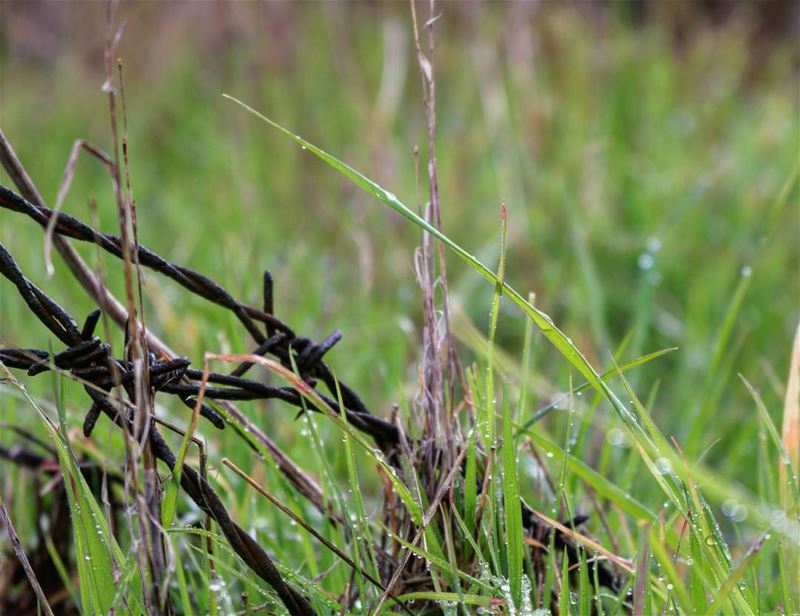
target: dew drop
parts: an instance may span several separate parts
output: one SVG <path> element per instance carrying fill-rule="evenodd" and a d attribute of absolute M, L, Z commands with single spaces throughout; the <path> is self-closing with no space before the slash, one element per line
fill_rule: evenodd
<path fill-rule="evenodd" d="M 651 269 L 654 263 L 653 256 L 649 253 L 643 253 L 637 258 L 638 265 L 641 270 L 647 270 Z"/>

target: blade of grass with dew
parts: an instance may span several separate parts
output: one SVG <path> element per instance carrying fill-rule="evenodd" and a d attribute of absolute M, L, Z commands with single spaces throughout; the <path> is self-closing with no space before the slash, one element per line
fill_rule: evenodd
<path fill-rule="evenodd" d="M 653 556 L 660 565 L 665 576 L 672 586 L 672 591 L 682 611 L 686 612 L 688 610 L 689 596 L 682 578 L 675 567 L 672 559 L 668 553 L 661 539 L 654 528 L 650 527 L 648 530 L 648 538 L 649 546 Z"/>
<path fill-rule="evenodd" d="M 744 559 L 736 567 L 728 578 L 723 583 L 709 608 L 709 613 L 715 614 L 721 611 L 724 605 L 729 599 L 731 592 L 738 587 L 740 580 L 758 556 L 766 538 L 762 536 L 750 550 Z M 758 609 L 756 605 L 751 604 L 751 613 L 756 614 Z"/>
<path fill-rule="evenodd" d="M 708 606 L 703 579 L 701 572 L 705 571 L 705 558 L 700 547 L 700 542 L 694 533 L 689 533 L 689 552 L 692 565 L 690 569 L 689 590 L 691 602 L 691 613 L 697 614 L 701 614 L 705 613 Z"/>
<path fill-rule="evenodd" d="M 640 535 L 635 574 L 635 580 L 633 596 L 633 616 L 650 616 L 652 606 L 650 588 L 650 564 L 649 545 L 647 539 L 647 528 L 643 527 L 640 530 Z"/>
<path fill-rule="evenodd" d="M 517 291 L 499 279 L 497 275 L 475 257 L 402 203 L 396 196 L 340 160 L 283 127 L 241 101 L 227 94 L 222 95 L 227 98 L 316 156 L 349 179 L 362 189 L 441 241 L 473 269 L 492 284 L 499 286 L 503 293 L 517 305 L 534 323 L 540 331 L 567 360 L 599 391 L 603 392 L 626 424 L 635 423 L 635 418 L 615 395 L 602 381 L 597 373 L 582 353 L 574 344 L 554 323 L 550 317 L 527 302 Z"/>
<path fill-rule="evenodd" d="M 798 425 L 788 429 L 786 408 L 791 406 L 789 398 L 798 395 L 798 391 L 791 391 L 798 384 L 793 382 L 797 377 L 794 372 L 800 369 L 800 338 L 796 338 L 793 352 L 791 374 L 787 385 L 783 435 L 779 433 L 761 397 L 752 385 L 740 374 L 739 376 L 756 404 L 761 422 L 766 428 L 773 445 L 778 452 L 781 462 L 778 469 L 780 500 L 784 513 L 788 517 L 791 511 L 796 510 L 800 501 L 800 490 L 798 486 L 796 452 L 794 456 L 787 449 L 787 443 L 791 448 L 793 440 L 797 438 Z M 787 561 L 779 558 L 782 575 L 788 569 L 791 573 L 793 592 L 789 594 L 792 598 L 790 604 L 800 600 L 800 571 L 800 550 L 794 549 L 786 554 Z M 800 546 L 800 533 L 793 540 Z M 783 538 L 778 541 L 781 546 Z M 789 417 L 788 422 L 794 421 Z M 800 328 L 797 335 L 800 336 Z"/>
<path fill-rule="evenodd" d="M 641 503 L 632 497 L 629 493 L 622 490 L 607 477 L 599 473 L 583 462 L 564 452 L 562 448 L 536 432 L 527 429 L 523 432 L 539 447 L 553 456 L 556 462 L 560 462 L 566 458 L 569 471 L 580 478 L 600 496 L 607 499 L 636 520 L 645 520 L 653 523 L 657 522 L 657 515 Z"/>
<path fill-rule="evenodd" d="M 586 457 L 593 457 L 591 452 L 584 456 L 582 451 L 586 445 L 591 446 L 591 443 L 587 443 L 587 439 L 590 432 L 591 424 L 603 398 L 599 392 L 595 392 L 585 411 L 581 414 L 580 425 L 576 439 L 576 444 L 573 450 L 574 455 L 579 458 Z M 610 369 L 614 369 L 614 363 L 618 363 L 617 358 L 622 358 L 626 352 L 632 336 L 630 330 L 623 338 L 621 342 L 611 354 L 612 361 Z M 573 391 L 572 395 L 582 396 L 582 392 L 577 392 Z M 605 380 L 604 374 L 601 374 L 601 378 Z"/>
<path fill-rule="evenodd" d="M 781 592 L 781 597 L 783 602 L 785 613 L 790 614 L 796 613 L 794 609 L 795 605 L 792 595 L 797 593 L 797 590 L 789 580 L 789 574 L 786 570 L 793 565 L 787 565 L 785 560 L 786 554 L 784 554 L 783 544 L 779 541 L 777 549 L 777 554 Z M 789 555 L 795 562 L 797 558 L 796 549 L 792 549 Z"/>
<path fill-rule="evenodd" d="M 780 457 L 782 471 L 780 474 L 783 479 L 781 490 L 781 500 L 788 511 L 800 501 L 800 490 L 798 486 L 796 470 L 791 456 L 784 446 L 784 442 L 775 425 L 760 395 L 744 376 L 740 374 L 740 379 L 744 384 L 754 401 L 762 421 L 767 428 L 771 440 Z"/>
<path fill-rule="evenodd" d="M 557 559 L 557 551 L 555 547 L 555 533 L 550 532 L 549 535 L 549 541 L 547 549 L 544 554 L 543 558 L 547 564 L 545 567 L 544 578 L 544 585 L 540 607 L 544 609 L 548 609 L 548 614 L 550 609 L 556 579 L 559 569 Z"/>
<path fill-rule="evenodd" d="M 646 452 L 657 455 L 659 449 L 651 440 L 654 431 L 645 429 L 639 422 L 641 418 L 637 409 L 629 410 L 602 380 L 586 358 L 565 334 L 559 330 L 548 316 L 531 305 L 476 258 L 403 204 L 396 196 L 339 160 L 284 128 L 240 101 L 225 95 L 251 113 L 318 157 L 348 178 L 361 188 L 440 240 L 483 277 L 501 289 L 534 323 L 540 331 L 573 366 L 600 392 L 607 398 L 625 426 L 636 441 L 637 449 L 643 457 L 650 457 Z M 718 337 L 716 358 L 720 358 L 727 339 L 726 329 L 732 324 L 740 300 L 736 297 Z M 674 501 L 679 502 L 680 497 L 667 487 L 666 482 L 660 481 L 660 485 Z M 648 468 L 658 481 L 657 469 L 652 461 L 645 459 Z M 702 424 L 704 413 L 700 412 L 694 423 L 695 429 Z M 736 295 L 743 297 L 747 287 L 739 286 L 742 290 Z M 658 440 L 665 442 L 661 435 Z"/>
<path fill-rule="evenodd" d="M 507 232 L 507 215 L 505 203 L 501 207 L 501 237 L 500 256 L 496 283 L 491 305 L 486 368 L 486 412 L 480 416 L 480 424 L 482 428 L 482 434 L 485 447 L 489 448 L 495 445 L 496 413 L 496 395 L 494 381 L 494 367 L 493 363 L 494 343 L 499 316 L 505 267 Z"/>
<path fill-rule="evenodd" d="M 586 551 L 579 547 L 579 553 L 580 557 L 578 567 L 579 565 L 578 605 L 580 614 L 592 614 L 592 587 L 589 581 L 588 572 L 588 565 L 586 557 Z"/>
<path fill-rule="evenodd" d="M 517 455 L 513 433 L 511 417 L 511 406 L 508 392 L 504 388 L 503 399 L 503 465 L 502 486 L 505 521 L 505 529 L 507 568 L 511 594 L 515 606 L 519 609 L 522 604 L 523 542 L 522 516 L 517 471 Z"/>
<path fill-rule="evenodd" d="M 467 535 L 471 537 L 474 530 L 475 522 L 474 516 L 477 500 L 477 431 L 472 429 L 467 446 L 468 450 L 466 461 L 464 496 L 464 517 L 467 528 Z"/>
<path fill-rule="evenodd" d="M 599 579 L 599 567 L 595 566 L 593 569 L 593 581 L 594 603 L 594 613 L 598 616 L 605 616 L 605 611 L 602 599 L 603 597 L 603 593 Z"/>
<path fill-rule="evenodd" d="M 462 594 L 442 592 L 413 592 L 398 596 L 398 600 L 406 601 L 423 600 L 456 603 L 462 602 L 467 605 L 472 605 L 480 607 L 487 608 L 492 605 L 492 598 L 480 595 Z M 384 605 L 378 613 L 382 613 L 392 606 Z"/>
<path fill-rule="evenodd" d="M 556 511 L 559 506 L 563 506 L 568 519 L 572 519 L 572 510 L 566 486 L 568 475 L 567 458 L 564 457 L 560 466 L 555 496 L 553 506 L 553 512 L 554 518 L 557 514 Z M 563 449 L 568 456 L 572 445 L 572 434 L 574 426 L 575 409 L 573 396 L 570 394 L 568 407 L 569 409 Z M 569 376 L 569 385 L 568 390 L 572 391 L 572 372 L 570 369 Z"/>
<path fill-rule="evenodd" d="M 349 434 L 345 430 L 342 434 L 344 446 L 344 454 L 351 497 L 353 501 L 349 506 L 351 513 L 347 520 L 351 527 L 354 544 L 353 552 L 359 568 L 356 572 L 355 579 L 359 589 L 359 596 L 366 597 L 366 585 L 363 577 L 360 573 L 361 567 L 365 566 L 372 576 L 379 577 L 376 557 L 372 546 L 371 533 L 364 506 L 355 463 L 354 454 Z M 341 400 L 341 395 L 337 384 L 337 394 L 341 411 L 341 419 L 343 423 L 348 424 L 344 406 Z M 355 510 L 354 515 L 351 510 Z"/>
<path fill-rule="evenodd" d="M 652 435 L 654 451 L 659 457 L 654 463 L 638 440 L 635 444 L 656 482 L 689 523 L 690 532 L 699 533 L 702 539 L 701 549 L 707 551 L 706 562 L 711 565 L 718 580 L 725 579 L 730 572 L 731 564 L 727 544 L 709 507 L 696 489 L 689 466 L 682 458 L 678 457 L 656 426 L 650 419 L 649 414 L 633 391 L 625 376 L 620 373 L 620 378 L 648 432 Z M 732 599 L 740 608 L 744 608 L 753 601 L 744 593 L 734 593 Z M 692 503 L 684 503 L 681 493 L 678 488 L 680 484 L 687 487 Z M 692 504 L 697 515 L 691 516 Z M 706 480 L 708 474 L 704 473 L 703 479 Z"/>
<path fill-rule="evenodd" d="M 643 365 L 662 356 L 677 350 L 677 347 L 669 347 L 637 358 L 618 367 L 614 367 L 598 376 L 602 381 L 607 381 L 613 376 L 617 376 L 621 372 L 623 373 L 629 370 Z M 528 428 L 541 419 L 563 402 L 568 399 L 570 392 L 568 392 L 562 396 L 534 414 L 531 418 L 525 421 L 519 429 L 521 430 Z M 591 383 L 584 382 L 573 389 L 571 393 L 578 394 L 591 387 Z"/>
<path fill-rule="evenodd" d="M 532 359 L 531 360 L 532 352 L 533 326 L 532 322 L 529 318 L 525 323 L 523 342 L 522 369 L 522 377 L 520 380 L 520 389 L 516 415 L 513 419 L 515 423 L 519 423 L 521 416 L 527 405 L 527 401 Z M 535 301 L 535 293 L 530 293 L 528 297 L 528 302 L 533 306 Z M 518 432 L 514 438 L 518 437 Z"/>
<path fill-rule="evenodd" d="M 444 535 L 444 541 L 448 563 L 449 563 L 450 583 L 454 587 L 459 598 L 456 603 L 462 606 L 464 605 L 463 598 L 464 592 L 460 580 L 457 575 L 451 573 L 461 568 L 457 560 L 455 538 L 453 532 L 452 520 L 445 508 L 440 508 L 441 524 Z M 457 512 L 457 507 L 452 510 Z"/>
<path fill-rule="evenodd" d="M 648 411 L 634 391 L 626 376 L 619 369 L 618 376 L 633 407 L 641 424 L 643 438 L 638 438 L 636 434 L 633 435 L 639 445 L 648 447 L 647 452 L 654 457 L 660 456 L 665 457 L 671 462 L 679 460 L 676 454 L 675 454 L 671 445 L 652 420 Z M 611 361 L 616 365 L 614 358 L 612 356 Z"/>
<path fill-rule="evenodd" d="M 647 435 L 637 421 L 637 413 L 632 413 L 602 381 L 583 355 L 546 315 L 532 306 L 510 287 L 499 280 L 497 276 L 470 254 L 442 233 L 438 231 L 400 202 L 395 195 L 387 191 L 340 161 L 288 131 L 237 100 L 236 102 L 249 111 L 316 155 L 324 161 L 355 182 L 358 186 L 439 239 L 480 274 L 495 285 L 499 284 L 504 294 L 522 309 L 563 356 L 587 378 L 592 385 L 607 397 L 627 428 L 632 432 L 639 445 L 637 449 L 641 452 L 652 447 Z"/>
<path fill-rule="evenodd" d="M 685 518 L 688 524 L 689 532 L 692 537 L 696 539 L 697 552 L 702 553 L 703 567 L 696 570 L 700 575 L 703 583 L 709 593 L 714 593 L 724 579 L 728 578 L 732 570 L 732 565 L 727 545 L 713 516 L 698 489 L 692 473 L 688 472 L 684 481 L 688 494 L 687 510 L 688 514 Z M 745 590 L 737 588 L 735 592 L 728 597 L 731 602 L 733 610 L 738 613 L 748 614 L 752 613 L 753 600 Z"/>
<path fill-rule="evenodd" d="M 561 554 L 562 559 L 561 574 L 561 592 L 559 600 L 559 611 L 562 616 L 571 616 L 573 612 L 571 608 L 572 602 L 571 594 L 569 588 L 569 560 L 566 547 Z"/>

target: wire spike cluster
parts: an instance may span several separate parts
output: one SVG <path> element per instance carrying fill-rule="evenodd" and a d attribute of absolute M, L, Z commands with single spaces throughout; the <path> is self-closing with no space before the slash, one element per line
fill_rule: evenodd
<path fill-rule="evenodd" d="M 312 387 L 321 381 L 331 394 L 321 396 L 332 409 L 341 411 L 335 397 L 340 394 L 349 423 L 372 437 L 381 449 L 390 450 L 399 442 L 398 430 L 394 425 L 373 415 L 358 395 L 346 384 L 336 378 L 323 358 L 341 338 L 341 332 L 335 331 L 317 345 L 310 338 L 298 336 L 287 324 L 273 315 L 273 281 L 268 271 L 263 274 L 263 310 L 240 303 L 218 283 L 186 267 L 171 263 L 150 249 L 139 245 L 137 249 L 138 263 L 172 279 L 191 292 L 234 313 L 256 343 L 255 355 L 273 355 L 286 367 L 297 370 L 304 381 Z M 97 355 L 90 359 L 98 359 L 109 350 L 92 344 L 86 334 L 93 331 L 99 317 L 96 311 L 89 315 L 82 331 L 78 330 L 74 320 L 52 300 L 25 277 L 10 254 L 3 248 L 0 252 L 0 267 L 4 276 L 13 282 L 28 305 L 41 322 L 68 347 L 58 367 L 68 369 L 80 367 L 74 362 L 95 366 L 84 353 L 87 348 Z M 96 244 L 114 256 L 122 258 L 122 240 L 117 236 L 100 233 L 73 216 L 35 205 L 5 186 L 0 185 L 0 207 L 25 214 L 45 228 L 55 215 L 54 232 L 62 236 Z M 301 395 L 291 387 L 277 387 L 242 378 L 252 364 L 244 362 L 229 374 L 210 373 L 208 384 L 226 386 L 206 388 L 205 397 L 211 400 L 238 400 L 279 399 L 299 408 L 304 408 Z M 175 395 L 187 406 L 193 407 L 200 388 L 202 371 L 189 369 L 189 365 L 163 363 L 171 360 L 150 356 L 151 381 L 158 391 Z M 100 368 L 82 376 L 102 389 L 109 384 L 112 377 L 111 370 L 103 375 Z M 205 404 L 200 413 L 219 429 L 225 425 L 219 413 Z M 37 361 L 34 373 L 46 370 L 51 358 L 35 352 L 30 358 Z M 122 375 L 130 369 L 129 362 L 117 360 Z M 34 366 L 15 365 L 29 369 Z M 263 332 L 256 322 L 264 325 Z"/>

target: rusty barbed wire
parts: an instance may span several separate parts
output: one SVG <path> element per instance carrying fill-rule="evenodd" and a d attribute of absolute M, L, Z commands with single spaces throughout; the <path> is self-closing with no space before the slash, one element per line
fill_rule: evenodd
<path fill-rule="evenodd" d="M 349 422 L 355 427 L 372 437 L 381 449 L 390 449 L 398 443 L 399 435 L 394 425 L 373 415 L 358 395 L 345 383 L 338 379 L 323 360 L 324 355 L 342 338 L 337 330 L 317 345 L 307 337 L 297 336 L 292 328 L 272 314 L 273 306 L 272 276 L 266 271 L 263 277 L 264 309 L 257 309 L 237 301 L 219 284 L 207 277 L 186 267 L 171 263 L 146 247 L 138 245 L 138 263 L 172 279 L 191 292 L 233 312 L 257 344 L 254 355 L 272 354 L 287 367 L 297 369 L 303 380 L 313 387 L 321 380 L 331 395 L 323 398 L 332 409 L 339 410 L 339 403 L 331 397 L 340 396 Z M 45 228 L 55 215 L 54 231 L 58 235 L 96 244 L 117 258 L 122 258 L 122 242 L 119 237 L 98 232 L 75 217 L 35 205 L 5 186 L 0 185 L 0 207 L 25 214 Z M 42 292 L 29 282 L 24 283 L 13 260 L 3 263 L 4 273 L 16 286 L 35 315 L 63 342 L 71 347 L 76 343 L 77 325 L 58 305 L 49 305 Z M 242 377 L 252 364 L 244 363 L 227 375 L 214 373 L 209 382 L 231 386 L 225 389 L 213 389 L 205 394 L 209 399 L 246 400 L 277 398 L 302 408 L 301 396 L 293 389 L 268 386 Z M 182 383 L 165 384 L 163 391 L 177 395 L 186 403 L 186 398 L 198 394 L 199 384 Z M 219 428 L 223 426 L 221 418 L 213 409 L 205 408 L 202 414 Z M 186 377 L 200 380 L 203 372 L 190 370 L 186 363 Z M 256 325 L 256 321 L 264 323 L 265 333 Z M 79 340 L 89 346 L 99 343 Z M 77 348 L 64 352 L 81 353 Z"/>
<path fill-rule="evenodd" d="M 82 384 L 92 404 L 84 422 L 84 434 L 90 434 L 99 416 L 104 414 L 122 429 L 132 430 L 132 417 L 118 407 L 110 392 L 118 383 L 131 401 L 135 401 L 134 362 L 112 357 L 110 346 L 93 334 L 101 312 L 92 311 L 80 329 L 72 316 L 26 277 L 10 253 L 0 243 L 0 273 L 12 282 L 31 311 L 67 348 L 55 353 L 38 349 L 0 348 L 0 360 L 10 368 L 22 369 L 33 375 L 55 368 L 68 372 Z M 322 363 L 322 357 L 341 337 L 338 331 L 317 345 L 307 338 L 297 337 L 287 325 L 265 312 L 249 308 L 237 302 L 219 285 L 195 272 L 172 264 L 147 249 L 140 249 L 140 262 L 171 277 L 193 292 L 234 311 L 258 343 L 256 354 L 274 354 L 285 366 L 293 362 L 304 380 L 313 387 L 317 380 L 336 388 L 333 372 Z M 291 613 L 306 616 L 314 613 L 307 599 L 286 583 L 270 558 L 257 542 L 233 521 L 219 496 L 200 474 L 189 465 L 184 465 L 181 477 L 182 488 L 197 505 L 215 520 L 234 550 L 254 572 L 272 587 Z M 238 400 L 279 399 L 301 409 L 305 408 L 301 396 L 294 389 L 263 384 L 243 377 L 252 364 L 238 365 L 231 374 L 209 373 L 203 395 L 210 400 Z M 148 383 L 153 391 L 172 394 L 189 406 L 194 406 L 193 398 L 200 395 L 204 373 L 190 368 L 191 362 L 184 357 L 174 359 L 158 357 L 150 353 Z M 338 384 L 342 401 L 346 398 L 358 409 L 344 408 L 345 413 L 352 425 L 373 437 L 379 445 L 386 447 L 396 441 L 396 427 L 371 415 L 353 391 Z M 56 233 L 95 242 L 116 256 L 122 257 L 119 239 L 98 233 L 77 219 L 60 215 L 55 226 Z M 41 224 L 46 224 L 53 212 L 33 205 L 6 187 L 0 185 L 0 206 L 30 215 Z M 176 465 L 176 457 L 151 420 L 148 438 L 154 454 L 173 471 Z M 200 413 L 220 429 L 225 422 L 214 409 L 204 403 Z M 265 279 L 266 308 L 271 309 L 271 276 Z M 266 325 L 267 337 L 255 326 L 251 313 Z M 333 409 L 340 410 L 338 402 L 320 393 Z"/>
<path fill-rule="evenodd" d="M 34 349 L 0 349 L 0 361 L 11 367 L 35 372 L 55 366 L 69 371 L 84 383 L 84 389 L 93 401 L 92 408 L 104 413 L 116 424 L 125 430 L 133 431 L 132 418 L 119 410 L 107 396 L 114 383 L 108 377 L 115 368 L 118 372 L 120 382 L 131 400 L 136 396 L 133 386 L 133 367 L 130 362 L 114 359 L 109 345 L 92 336 L 97 319 L 97 311 L 90 314 L 82 331 L 78 329 L 74 320 L 64 309 L 26 278 L 8 251 L 0 243 L 0 273 L 13 282 L 30 309 L 49 330 L 68 346 L 66 350 L 56 354 Z M 216 492 L 200 474 L 189 465 L 183 464 L 181 476 L 181 487 L 198 507 L 214 519 L 234 550 L 256 574 L 270 585 L 293 615 L 310 616 L 315 613 L 307 599 L 286 583 L 271 559 L 255 540 L 233 521 Z M 188 366 L 188 359 L 156 361 L 151 365 L 151 387 L 169 384 L 168 376 L 178 377 Z M 154 455 L 173 471 L 178 463 L 176 458 L 151 419 L 148 437 Z"/>

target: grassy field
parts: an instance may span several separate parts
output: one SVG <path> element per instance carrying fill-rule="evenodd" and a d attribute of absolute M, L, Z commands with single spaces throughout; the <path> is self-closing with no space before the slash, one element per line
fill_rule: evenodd
<path fill-rule="evenodd" d="M 437 151 L 444 234 L 495 271 L 501 256 L 501 201 L 507 207 L 505 282 L 551 317 L 599 373 L 661 349 L 677 349 L 626 372 L 629 388 L 615 375 L 606 392 L 568 392 L 587 375 L 548 342 L 508 297 L 493 312 L 494 286 L 451 252 L 447 260 L 453 324 L 465 368 L 474 368 L 470 394 L 480 448 L 466 438 L 467 458 L 483 473 L 486 453 L 497 447 L 496 467 L 488 472 L 489 514 L 470 522 L 469 498 L 456 497 L 417 550 L 431 581 L 413 609 L 458 613 L 531 613 L 538 607 L 580 614 L 591 605 L 605 613 L 795 613 L 800 609 L 797 480 L 780 483 L 781 458 L 770 426 L 780 432 L 799 298 L 797 50 L 787 43 L 756 51 L 745 18 L 716 29 L 700 25 L 680 43 L 658 23 L 635 29 L 613 14 L 595 22 L 560 4 L 536 15 L 524 4 L 450 10 L 436 23 Z M 140 243 L 223 284 L 238 299 L 258 306 L 265 267 L 274 277 L 276 315 L 317 341 L 339 328 L 344 338 L 327 357 L 337 376 L 357 390 L 375 414 L 388 418 L 394 404 L 408 433 L 416 436 L 423 305 L 413 267 L 421 229 L 222 95 L 235 96 L 393 192 L 414 213 L 427 198 L 425 118 L 410 21 L 405 4 L 342 11 L 325 4 L 261 12 L 247 5 L 188 14 L 176 3 L 165 18 L 143 8 L 131 11 L 118 54 L 124 61 L 131 174 Z M 357 588 L 358 601 L 341 604 L 345 612 L 368 613 L 381 593 L 222 464 L 224 457 L 247 472 L 368 570 L 382 575 L 371 540 L 381 538 L 386 485 L 380 456 L 327 417 L 301 418 L 277 403 L 243 403 L 243 411 L 319 482 L 350 528 L 327 523 L 293 491 L 274 464 L 258 459 L 232 428 L 219 433 L 202 424 L 211 481 L 223 494 L 233 517 L 252 534 L 320 613 L 334 613 L 346 586 Z M 1 126 L 48 203 L 53 204 L 73 139 L 83 138 L 111 151 L 103 68 L 104 16 L 86 4 L 77 17 L 62 16 L 63 34 L 40 49 L 11 33 L 2 54 Z M 174 526 L 165 536 L 180 565 L 170 569 L 175 613 L 243 613 L 264 602 L 280 614 L 274 594 L 219 541 L 209 551 L 188 529 L 202 514 L 181 497 Z M 205 351 L 244 353 L 254 346 L 234 317 L 153 273 L 144 273 L 146 326 L 200 368 Z M 553 544 L 544 557 L 529 546 L 515 561 L 513 511 L 519 499 L 559 521 L 585 512 L 590 518 L 580 532 L 632 565 L 617 594 L 597 589 L 588 564 L 599 551 L 587 545 L 571 577 Z M 91 442 L 77 435 L 89 400 L 69 382 L 59 403 L 54 378 L 16 375 L 55 422 L 75 453 L 118 468 L 123 452 L 116 428 L 102 418 Z M 81 320 L 93 306 L 58 257 L 54 277 L 45 275 L 42 233 L 32 222 L 5 210 L 0 212 L 0 240 L 30 278 Z M 117 216 L 108 174 L 96 160 L 80 159 L 64 211 L 116 234 Z M 1 460 L 0 495 L 26 548 L 34 548 L 41 479 Z M 1 346 L 60 349 L 5 279 L 0 284 Z M 1 446 L 20 441 L 11 424 L 45 435 L 46 424 L 12 384 L 0 384 Z M 111 290 L 124 297 L 120 265 L 106 257 L 102 263 Z M 159 412 L 181 426 L 188 424 L 188 409 L 165 398 Z M 429 504 L 407 468 L 402 478 L 422 511 Z M 83 592 L 92 572 L 71 580 L 73 594 L 89 614 Z M 121 595 L 134 606 L 141 592 L 132 573 Z M 91 265 L 99 265 L 94 246 L 77 247 Z M 538 410 L 557 401 L 554 411 L 527 426 Z M 112 339 L 120 356 L 122 333 Z M 472 427 L 463 408 L 462 429 Z"/>

